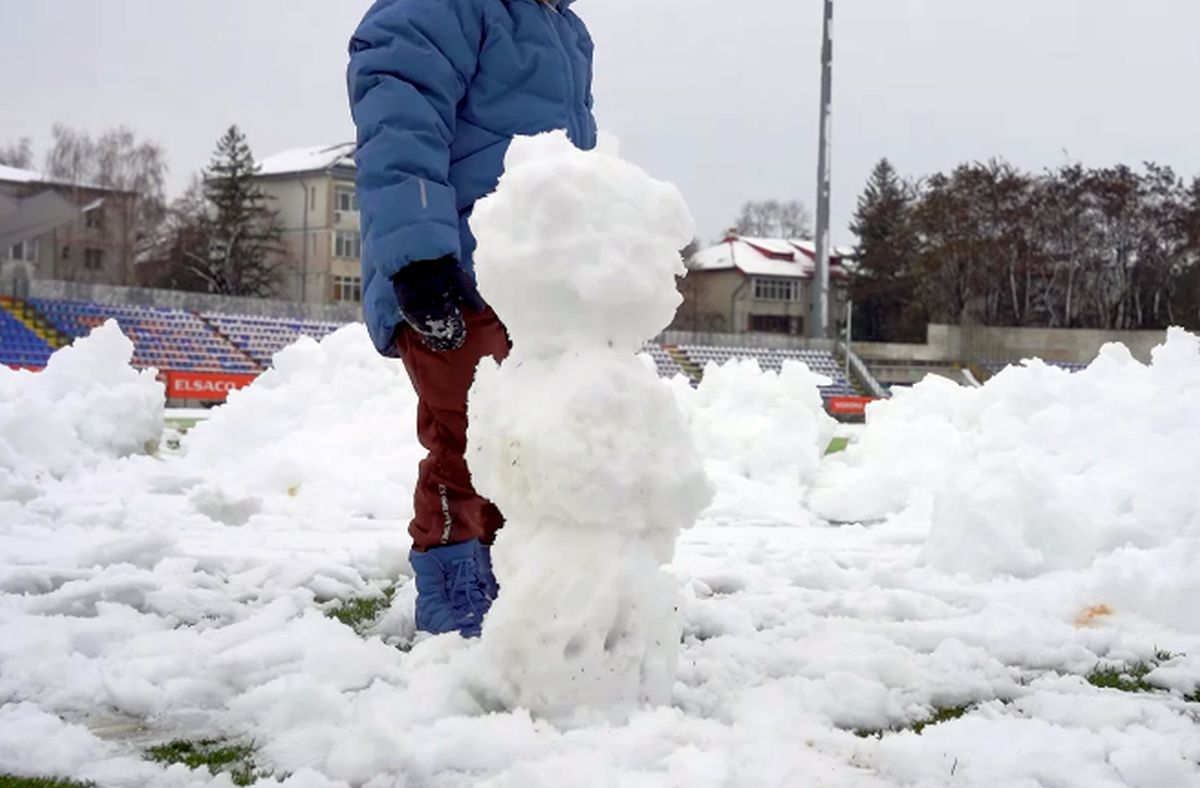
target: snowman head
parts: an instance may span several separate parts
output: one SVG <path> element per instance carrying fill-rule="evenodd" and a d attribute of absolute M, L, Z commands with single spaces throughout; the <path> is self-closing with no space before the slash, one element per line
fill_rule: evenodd
<path fill-rule="evenodd" d="M 680 252 L 693 237 L 694 225 L 682 196 L 674 185 L 655 180 L 635 165 L 603 152 L 583 152 L 574 147 L 562 131 L 514 140 L 506 157 L 506 169 L 495 192 L 477 204 L 470 225 L 478 242 L 475 263 L 481 293 L 498 313 L 519 352 L 541 355 L 575 349 L 607 347 L 635 350 L 669 324 L 681 300 L 675 278 L 686 274 Z"/>

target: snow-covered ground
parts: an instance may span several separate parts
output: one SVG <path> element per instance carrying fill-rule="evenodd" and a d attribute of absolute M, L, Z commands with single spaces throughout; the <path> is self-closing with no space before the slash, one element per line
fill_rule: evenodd
<path fill-rule="evenodd" d="M 104 786 L 231 785 L 229 777 L 148 762 L 144 748 L 173 739 L 223 738 L 253 744 L 262 785 L 319 786 L 1008 786 L 1187 788 L 1200 779 L 1200 343 L 1178 331 L 1146 367 L 1111 347 L 1090 369 L 1074 375 L 1041 366 L 1010 370 L 976 391 L 931 379 L 873 412 L 847 452 L 822 458 L 820 448 L 836 428 L 820 413 L 813 379 L 799 367 L 775 376 L 742 366 L 711 375 L 699 391 L 670 386 L 718 485 L 715 503 L 678 544 L 673 568 L 683 592 L 684 635 L 671 703 L 612 714 L 594 711 L 551 723 L 499 702 L 483 648 L 452 636 L 414 641 L 405 528 L 419 448 L 412 434 L 414 398 L 398 364 L 376 356 L 361 325 L 286 349 L 269 373 L 187 434 L 178 450 L 153 448 L 162 423 L 159 383 L 128 368 L 130 344 L 110 325 L 56 356 L 45 373 L 0 372 L 0 774 L 70 776 Z M 360 632 L 325 614 L 343 599 L 376 598 L 397 586 L 391 607 Z M 1151 667 L 1140 692 L 1094 686 L 1096 667 Z"/>

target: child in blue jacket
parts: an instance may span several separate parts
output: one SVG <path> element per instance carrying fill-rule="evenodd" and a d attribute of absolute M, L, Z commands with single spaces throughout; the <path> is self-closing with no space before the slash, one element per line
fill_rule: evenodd
<path fill-rule="evenodd" d="M 475 493 L 465 461 L 467 392 L 481 357 L 503 358 L 509 349 L 504 327 L 476 291 L 472 266 L 475 243 L 468 224 L 475 202 L 495 189 L 511 138 L 564 128 L 577 146 L 588 150 L 596 144 L 596 127 L 592 112 L 592 42 L 584 24 L 570 8 L 572 0 L 376 0 L 351 40 L 348 88 L 357 135 L 357 183 L 363 235 L 362 254 L 364 314 L 373 342 L 382 354 L 401 357 L 418 396 L 418 435 L 429 456 L 422 461 L 414 499 L 411 560 L 417 586 L 417 629 L 478 636 L 482 619 L 498 590 L 491 568 L 490 547 L 503 520 L 496 507 Z"/>

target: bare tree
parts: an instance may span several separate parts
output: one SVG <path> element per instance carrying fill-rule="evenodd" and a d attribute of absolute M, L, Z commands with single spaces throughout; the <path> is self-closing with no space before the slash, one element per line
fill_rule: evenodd
<path fill-rule="evenodd" d="M 207 223 L 212 210 L 205 197 L 203 178 L 195 176 L 187 190 L 170 203 L 153 239 L 147 259 L 139 268 L 139 283 L 143 286 L 194 292 L 209 292 L 209 282 L 195 272 L 195 257 L 204 258 L 208 245 Z"/>
<path fill-rule="evenodd" d="M 31 140 L 26 136 L 14 143 L 9 143 L 0 147 L 0 165 L 27 170 L 33 168 L 34 158 L 34 153 Z"/>
<path fill-rule="evenodd" d="M 755 237 L 797 239 L 811 239 L 813 235 L 811 216 L 802 202 L 796 200 L 784 201 L 770 199 L 762 201 L 750 201 L 744 204 L 734 227 L 739 235 Z"/>
<path fill-rule="evenodd" d="M 45 158 L 44 170 L 46 175 L 61 182 L 77 185 L 82 185 L 91 181 L 95 174 L 95 145 L 89 134 L 72 129 L 62 124 L 56 124 L 52 130 L 52 145 Z"/>
<path fill-rule="evenodd" d="M 120 277 L 123 282 L 133 282 L 135 265 L 150 250 L 159 224 L 165 216 L 164 184 L 167 167 L 164 150 L 157 143 L 145 140 L 139 141 L 130 129 L 123 127 L 110 130 L 94 139 L 90 135 L 59 124 L 52 130 L 53 144 L 47 155 L 45 170 L 47 175 L 80 188 L 99 187 L 116 193 L 102 208 L 106 223 L 113 223 L 106 230 L 120 248 Z"/>
<path fill-rule="evenodd" d="M 987 325 L 1152 329 L 1180 323 L 1190 328 L 1200 322 L 1200 216 L 1195 185 L 1190 187 L 1169 168 L 1148 162 L 1140 172 L 1124 166 L 1089 170 L 1074 164 L 1040 175 L 1029 175 L 1001 161 L 971 164 L 928 178 L 906 220 L 916 238 L 916 299 L 935 322 L 977 321 Z"/>
<path fill-rule="evenodd" d="M 164 180 L 167 169 L 164 152 L 159 144 L 147 141 L 137 141 L 132 131 L 126 128 L 119 128 L 102 134 L 96 144 L 98 184 L 131 196 L 117 201 L 114 209 L 121 246 L 130 251 L 130 264 L 136 264 L 150 248 L 157 228 L 165 216 Z M 125 273 L 127 279 L 132 273 L 132 265 Z"/>

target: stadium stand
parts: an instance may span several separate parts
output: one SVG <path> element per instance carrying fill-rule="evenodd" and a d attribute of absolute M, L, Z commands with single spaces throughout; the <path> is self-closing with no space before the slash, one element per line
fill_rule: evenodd
<path fill-rule="evenodd" d="M 53 349 L 46 339 L 36 333 L 10 310 L 15 307 L 15 302 L 4 297 L 0 302 L 0 363 L 15 367 L 30 367 L 39 368 L 45 365 Z"/>
<path fill-rule="evenodd" d="M 134 343 L 133 365 L 141 367 L 202 371 L 247 373 L 260 371 L 260 365 L 218 335 L 196 315 L 185 311 L 129 305 L 110 305 L 69 301 L 31 299 L 30 303 L 61 332 L 71 338 L 83 337 L 95 327 L 115 318 L 123 331 Z"/>
<path fill-rule="evenodd" d="M 301 336 L 308 336 L 320 340 L 340 327 L 338 323 L 307 320 L 295 320 L 243 315 L 231 315 L 206 312 L 201 316 L 222 335 L 263 367 L 269 366 L 273 355 L 294 342 Z"/>
<path fill-rule="evenodd" d="M 780 371 L 785 360 L 796 360 L 805 363 L 809 369 L 830 379 L 833 384 L 821 388 L 822 395 L 827 398 L 837 396 L 854 396 L 860 393 L 846 378 L 833 352 L 823 350 L 734 347 L 703 345 L 680 345 L 679 349 L 695 364 L 702 369 L 710 362 L 723 364 L 732 359 L 754 359 L 763 370 Z"/>
<path fill-rule="evenodd" d="M 84 335 L 107 320 L 114 318 L 134 344 L 134 366 L 153 367 L 168 373 L 224 373 L 228 375 L 253 375 L 270 366 L 273 355 L 304 335 L 319 340 L 341 327 L 339 322 L 205 311 L 194 312 L 171 308 L 128 304 L 120 305 L 42 298 L 21 302 L 8 298 L 0 300 L 0 363 L 21 367 L 43 367 L 54 348 Z M 763 370 L 777 371 L 791 358 L 834 381 L 820 391 L 826 399 L 861 394 L 845 376 L 833 351 L 792 348 L 735 347 L 701 344 L 666 345 L 649 341 L 641 349 L 651 357 L 661 377 L 686 376 L 695 386 L 709 361 L 722 364 L 733 359 L 755 359 Z"/>
<path fill-rule="evenodd" d="M 660 344 L 648 343 L 642 347 L 642 352 L 648 354 L 654 361 L 659 377 L 672 378 L 677 375 L 689 376 Z"/>

